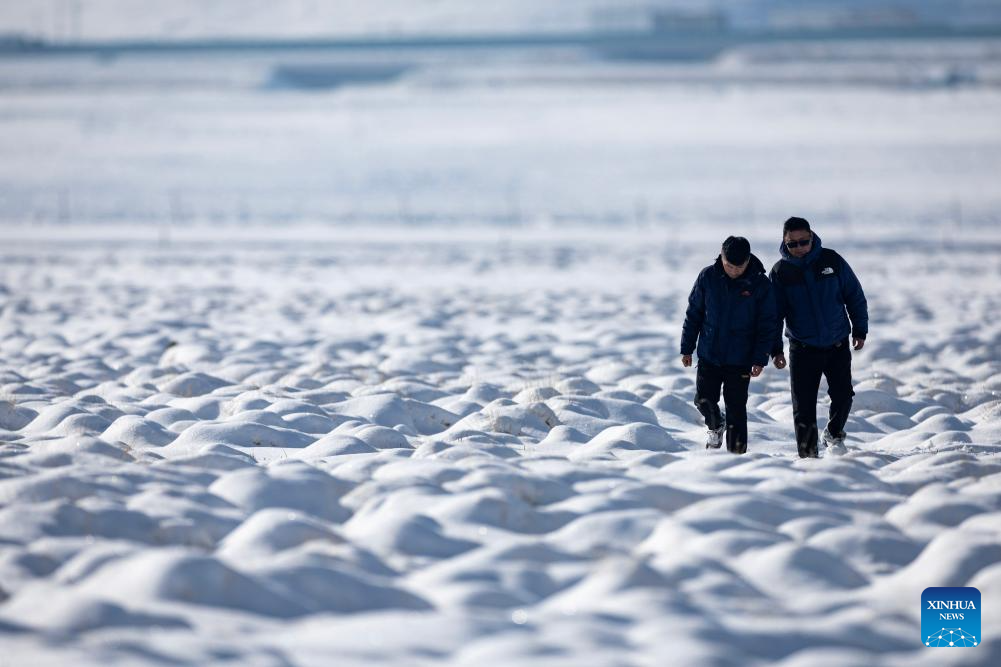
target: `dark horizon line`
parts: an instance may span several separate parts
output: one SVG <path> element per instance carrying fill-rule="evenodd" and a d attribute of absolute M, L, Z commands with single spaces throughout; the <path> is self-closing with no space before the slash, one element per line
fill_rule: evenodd
<path fill-rule="evenodd" d="M 663 47 L 690 45 L 728 47 L 746 44 L 797 41 L 844 41 L 886 39 L 956 39 L 1001 37 L 1001 25 L 959 27 L 942 24 L 925 24 L 909 26 L 874 26 L 756 30 L 723 28 L 713 29 L 556 32 L 414 35 L 382 37 L 267 39 L 255 38 L 206 38 L 171 40 L 158 39 L 148 40 L 48 41 L 24 38 L 0 41 L 0 56 L 70 55 L 77 54 L 110 56 L 129 53 L 228 52 L 272 50 L 302 51 L 310 50 L 351 51 L 372 51 L 396 49 L 428 50 L 462 48 L 569 47 L 619 48 L 628 46 Z"/>

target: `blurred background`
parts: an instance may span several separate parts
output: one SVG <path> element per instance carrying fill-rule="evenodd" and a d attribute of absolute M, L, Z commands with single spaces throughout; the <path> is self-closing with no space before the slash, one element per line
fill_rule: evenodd
<path fill-rule="evenodd" d="M 0 225 L 35 230 L 90 224 L 169 231 L 196 225 L 242 231 L 290 224 L 374 228 L 420 225 L 561 228 L 566 225 L 609 225 L 678 230 L 713 222 L 764 233 L 794 213 L 841 229 L 926 226 L 939 234 L 998 223 L 1001 205 L 1001 4 L 993 0 L 645 0 L 509 0 L 485 4 L 459 0 L 249 1 L 24 0 L 0 6 Z"/>

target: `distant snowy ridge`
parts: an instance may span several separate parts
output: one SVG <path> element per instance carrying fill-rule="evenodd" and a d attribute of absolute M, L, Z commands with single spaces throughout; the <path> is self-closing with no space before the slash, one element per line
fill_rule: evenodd
<path fill-rule="evenodd" d="M 476 3 L 465 0 L 294 0 L 278 3 L 255 0 L 216 0 L 208 3 L 188 0 L 150 4 L 133 0 L 24 0 L 0 6 L 0 34 L 17 33 L 54 40 L 153 39 L 186 39 L 212 37 L 294 37 L 585 30 L 608 25 L 614 15 L 640 17 L 655 11 L 695 13 L 719 12 L 737 27 L 758 27 L 770 24 L 844 23 L 868 18 L 878 20 L 881 14 L 908 12 L 917 20 L 972 25 L 988 20 L 1001 21 L 1001 8 L 989 0 L 896 0 L 884 3 L 867 0 L 737 0 L 726 2 L 716 0 L 506 0 L 490 3 Z"/>

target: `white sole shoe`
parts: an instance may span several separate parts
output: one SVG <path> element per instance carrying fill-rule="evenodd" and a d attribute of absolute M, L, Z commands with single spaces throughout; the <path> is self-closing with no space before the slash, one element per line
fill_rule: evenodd
<path fill-rule="evenodd" d="M 848 453 L 847 448 L 844 443 L 844 436 L 838 437 L 832 436 L 826 428 L 824 428 L 822 440 L 828 454 L 832 456 L 842 456 Z"/>

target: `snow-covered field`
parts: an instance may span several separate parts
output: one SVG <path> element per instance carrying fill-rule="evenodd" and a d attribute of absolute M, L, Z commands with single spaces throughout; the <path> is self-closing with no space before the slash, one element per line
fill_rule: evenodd
<path fill-rule="evenodd" d="M 1001 193 L 1001 94 L 995 86 L 997 44 L 965 50 L 943 69 L 933 48 L 922 58 L 807 66 L 732 59 L 695 66 L 446 62 L 409 72 L 394 83 L 320 91 L 290 90 L 274 84 L 274 60 L 138 61 L 3 61 L 0 80 L 0 665 L 651 665 L 1001 665 Z M 770 367 L 751 386 L 748 455 L 707 452 L 693 399 L 694 371 L 680 366 L 678 344 L 688 289 L 728 234 L 744 234 L 767 267 L 776 260 L 781 221 L 802 214 L 852 265 L 870 297 L 870 338 L 855 360 L 856 394 L 846 457 L 802 461 L 795 456 L 787 373 Z M 919 599 L 925 587 L 970 586 L 984 594 L 981 646 L 946 653 L 922 646 Z M 987 63 L 959 83 L 967 60 Z"/>
<path fill-rule="evenodd" d="M 516 63 L 469 53 L 414 67 L 392 83 L 315 90 L 289 89 L 281 82 L 282 67 L 311 67 L 333 74 L 353 65 L 320 54 L 118 59 L 93 63 L 70 59 L 0 60 L 0 224 L 30 222 L 270 225 L 291 222 L 426 224 L 622 222 L 686 228 L 712 221 L 764 229 L 793 212 L 859 226 L 903 222 L 936 228 L 957 223 L 998 224 L 1001 198 L 997 185 L 1001 143 L 1001 44 L 991 42 L 946 49 L 943 45 L 909 46 L 891 60 L 798 62 L 788 53 L 772 53 L 777 62 L 733 59 L 705 64 Z M 948 85 L 950 73 L 974 75 L 972 83 Z"/>
<path fill-rule="evenodd" d="M 239 242 L 218 230 L 188 230 L 164 246 L 151 237 L 111 240 L 106 229 L 87 229 L 58 243 L 27 230 L 11 232 L 2 252 L 0 454 L 0 631 L 7 664 L 233 664 L 896 665 L 996 664 L 1001 652 L 1001 325 L 1001 236 L 985 228 L 950 240 L 855 230 L 851 235 L 816 220 L 825 241 L 849 258 L 868 291 L 872 316 L 870 343 L 855 357 L 856 395 L 847 457 L 801 461 L 794 455 L 787 373 L 770 368 L 751 385 L 749 455 L 703 450 L 690 370 L 680 367 L 676 348 L 684 299 L 697 270 L 712 259 L 722 228 L 691 235 L 653 231 L 433 230 L 263 232 Z M 983 645 L 945 655 L 920 645 L 919 599 L 926 586 L 978 586 L 984 597 Z M 776 258 L 773 229 L 751 238 L 766 265 Z"/>

